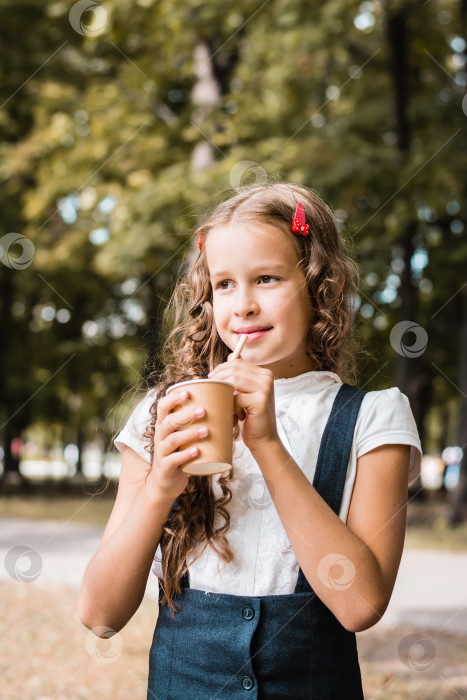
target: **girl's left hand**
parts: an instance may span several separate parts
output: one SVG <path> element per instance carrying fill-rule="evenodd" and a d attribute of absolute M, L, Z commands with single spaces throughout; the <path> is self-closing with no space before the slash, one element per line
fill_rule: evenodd
<path fill-rule="evenodd" d="M 234 412 L 240 423 L 240 431 L 243 442 L 251 451 L 267 443 L 271 443 L 279 440 L 276 423 L 273 373 L 269 370 L 247 362 L 242 359 L 242 358 L 220 364 L 207 376 L 211 379 L 227 380 L 235 385 L 234 403 Z M 227 357 L 231 358 L 232 353 Z"/>

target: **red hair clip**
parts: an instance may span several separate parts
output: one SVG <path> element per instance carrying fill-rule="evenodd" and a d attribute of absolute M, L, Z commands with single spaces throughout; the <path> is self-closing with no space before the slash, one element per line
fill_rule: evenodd
<path fill-rule="evenodd" d="M 302 204 L 298 202 L 292 223 L 292 231 L 298 235 L 309 236 L 309 225 L 305 223 L 305 212 Z M 202 240 L 201 235 L 198 235 L 198 247 L 200 251 L 202 248 Z"/>
<path fill-rule="evenodd" d="M 305 213 L 302 203 L 297 204 L 292 224 L 292 231 L 298 235 L 302 235 L 306 236 L 309 235 L 309 225 L 305 223 Z"/>

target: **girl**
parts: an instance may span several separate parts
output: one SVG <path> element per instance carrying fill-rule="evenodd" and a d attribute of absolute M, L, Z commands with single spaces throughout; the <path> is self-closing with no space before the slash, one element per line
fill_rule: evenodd
<path fill-rule="evenodd" d="M 150 375 L 150 389 L 114 442 L 123 455 L 117 498 L 101 544 L 86 570 L 80 597 L 79 617 L 88 628 L 104 626 L 118 632 L 139 608 L 152 564 L 159 581 L 159 612 L 149 659 L 148 700 L 315 699 L 363 699 L 355 633 L 378 623 L 389 604 L 401 557 L 405 531 L 408 482 L 417 476 L 421 455 L 420 441 L 407 397 L 397 388 L 366 392 L 342 381 L 341 376 L 355 378 L 353 322 L 358 270 L 344 252 L 331 210 L 312 190 L 291 184 L 277 183 L 251 188 L 220 204 L 197 232 L 199 253 L 177 286 L 166 314 L 174 310 L 175 326 L 168 338 L 166 363 L 162 375 Z M 195 422 L 204 415 L 204 406 L 170 413 L 187 399 L 187 392 L 164 393 L 171 384 L 208 375 L 235 384 L 233 470 L 212 476 L 191 476 L 181 470 L 206 438 Z M 229 362 L 231 352 L 244 331 L 250 335 L 240 358 Z"/>

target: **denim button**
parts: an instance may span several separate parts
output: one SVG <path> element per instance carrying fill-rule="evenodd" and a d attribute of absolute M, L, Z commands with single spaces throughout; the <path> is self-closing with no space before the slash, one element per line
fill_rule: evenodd
<path fill-rule="evenodd" d="M 248 604 L 245 609 L 244 607 L 243 610 L 242 614 L 246 621 L 247 620 L 251 620 L 255 617 L 255 612 Z"/>
<path fill-rule="evenodd" d="M 243 688 L 247 690 L 251 690 L 254 686 L 254 682 L 252 678 L 248 676 L 244 676 L 242 680 L 242 684 Z"/>
<path fill-rule="evenodd" d="M 243 616 L 246 620 L 250 620 L 253 619 L 255 613 L 254 609 L 248 606 L 243 609 Z"/>

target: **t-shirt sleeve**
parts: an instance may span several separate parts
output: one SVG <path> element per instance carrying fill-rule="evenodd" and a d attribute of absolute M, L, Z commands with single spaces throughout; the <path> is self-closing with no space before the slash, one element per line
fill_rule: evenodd
<path fill-rule="evenodd" d="M 140 456 L 151 464 L 151 456 L 145 447 L 148 443 L 147 439 L 143 438 L 144 433 L 151 420 L 150 407 L 155 402 L 157 395 L 157 391 L 152 389 L 143 397 L 133 410 L 124 426 L 114 440 L 114 444 L 121 453 L 126 445 L 130 447 Z"/>
<path fill-rule="evenodd" d="M 420 469 L 422 454 L 422 448 L 417 428 L 408 398 L 396 386 L 391 388 L 375 392 L 369 392 L 365 398 L 368 399 L 368 407 L 361 426 L 358 431 L 357 438 L 356 458 L 379 446 L 386 444 L 403 444 L 410 445 L 409 484 L 420 474 Z"/>

